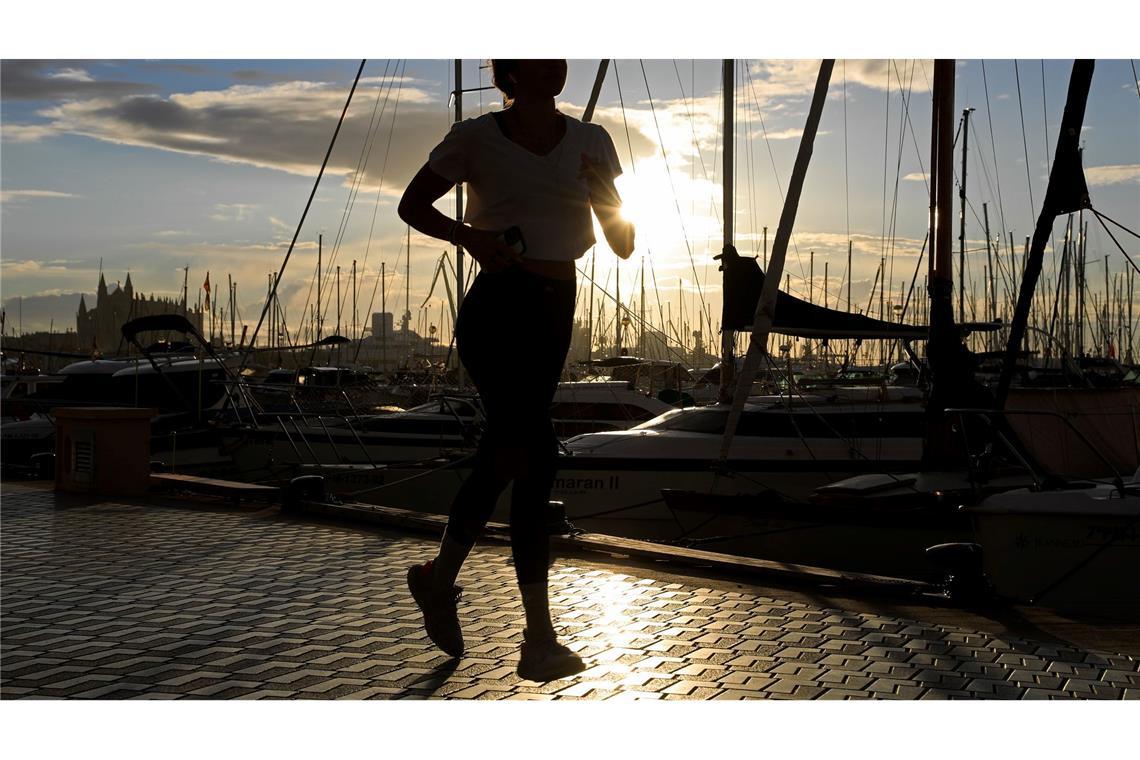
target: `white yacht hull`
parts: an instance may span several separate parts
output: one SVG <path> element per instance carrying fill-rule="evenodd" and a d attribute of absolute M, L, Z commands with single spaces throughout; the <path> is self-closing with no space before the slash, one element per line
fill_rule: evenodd
<path fill-rule="evenodd" d="M 1121 605 L 1140 610 L 1140 494 L 1129 492 L 1122 497 L 1114 486 L 1098 485 L 1092 488 L 1037 492 L 1021 489 L 994 496 L 969 509 L 983 553 L 983 569 L 995 592 L 1003 597 L 1059 608 L 1117 607 Z"/>

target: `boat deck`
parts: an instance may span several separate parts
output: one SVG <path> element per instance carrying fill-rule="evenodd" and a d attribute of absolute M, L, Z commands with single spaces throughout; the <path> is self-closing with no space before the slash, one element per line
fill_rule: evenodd
<path fill-rule="evenodd" d="M 1042 609 L 963 610 L 923 597 L 882 595 L 814 582 L 776 585 L 727 572 L 600 557 L 561 546 L 551 574 L 551 599 L 564 641 L 592 664 L 576 677 L 539 685 L 514 674 L 523 618 L 506 547 L 493 541 L 478 546 L 460 578 L 466 592 L 459 608 L 469 651 L 456 661 L 431 646 L 404 583 L 405 568 L 432 555 L 437 540 L 429 533 L 366 526 L 336 518 L 283 514 L 277 506 L 232 506 L 221 499 L 152 497 L 140 500 L 111 500 L 54 493 L 46 484 L 4 483 L 0 542 L 4 563 L 0 698 L 199 699 L 207 698 L 380 699 L 626 699 L 869 698 L 1140 699 L 1140 623 L 1079 621 Z"/>

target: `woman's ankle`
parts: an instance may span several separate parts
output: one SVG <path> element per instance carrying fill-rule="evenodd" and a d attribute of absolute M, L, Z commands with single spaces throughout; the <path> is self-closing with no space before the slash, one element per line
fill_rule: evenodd
<path fill-rule="evenodd" d="M 520 584 L 520 588 L 526 621 L 526 631 L 527 639 L 532 641 L 552 639 L 556 637 L 549 609 L 548 596 L 548 586 L 546 581 L 526 584 Z"/>

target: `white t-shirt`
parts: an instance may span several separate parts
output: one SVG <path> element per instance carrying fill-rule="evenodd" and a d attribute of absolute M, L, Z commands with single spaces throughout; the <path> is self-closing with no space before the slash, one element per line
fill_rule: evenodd
<path fill-rule="evenodd" d="M 464 221 L 477 229 L 500 231 L 518 225 L 526 245 L 525 259 L 572 261 L 583 255 L 595 242 L 587 181 L 577 178 L 581 167 L 581 155 L 586 154 L 603 172 L 617 177 L 622 171 L 613 142 L 604 128 L 566 116 L 566 134 L 548 155 L 540 156 L 506 138 L 492 114 L 457 122 L 440 144 L 430 152 L 429 165 L 434 172 L 451 181 L 466 183 L 468 195 Z"/>

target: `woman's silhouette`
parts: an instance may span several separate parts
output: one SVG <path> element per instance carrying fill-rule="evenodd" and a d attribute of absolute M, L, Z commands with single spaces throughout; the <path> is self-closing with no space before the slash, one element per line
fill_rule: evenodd
<path fill-rule="evenodd" d="M 627 259 L 633 251 L 633 227 L 619 216 L 620 202 L 613 180 L 622 171 L 612 141 L 604 129 L 558 113 L 554 101 L 565 85 L 568 64 L 563 60 L 497 60 L 492 61 L 494 85 L 504 93 L 505 109 L 455 124 L 408 186 L 398 208 L 401 219 L 424 234 L 464 246 L 480 264 L 480 271 L 464 300 L 454 328 L 459 357 L 478 390 L 486 415 L 486 430 L 476 453 L 474 468 L 454 500 L 437 558 L 408 570 L 408 587 L 423 612 L 429 638 L 448 654 L 459 657 L 465 648 L 456 610 L 458 572 L 506 487 L 513 481 L 510 515 L 511 546 L 527 621 L 517 672 L 530 680 L 550 680 L 582 671 L 582 659 L 557 641 L 548 608 L 547 573 L 549 562 L 548 501 L 555 474 L 557 443 L 548 410 L 570 345 L 576 294 L 574 261 L 595 243 L 590 209 L 597 215 L 612 250 Z M 469 193 L 464 224 L 447 217 L 432 206 L 458 182 L 465 183 Z"/>

